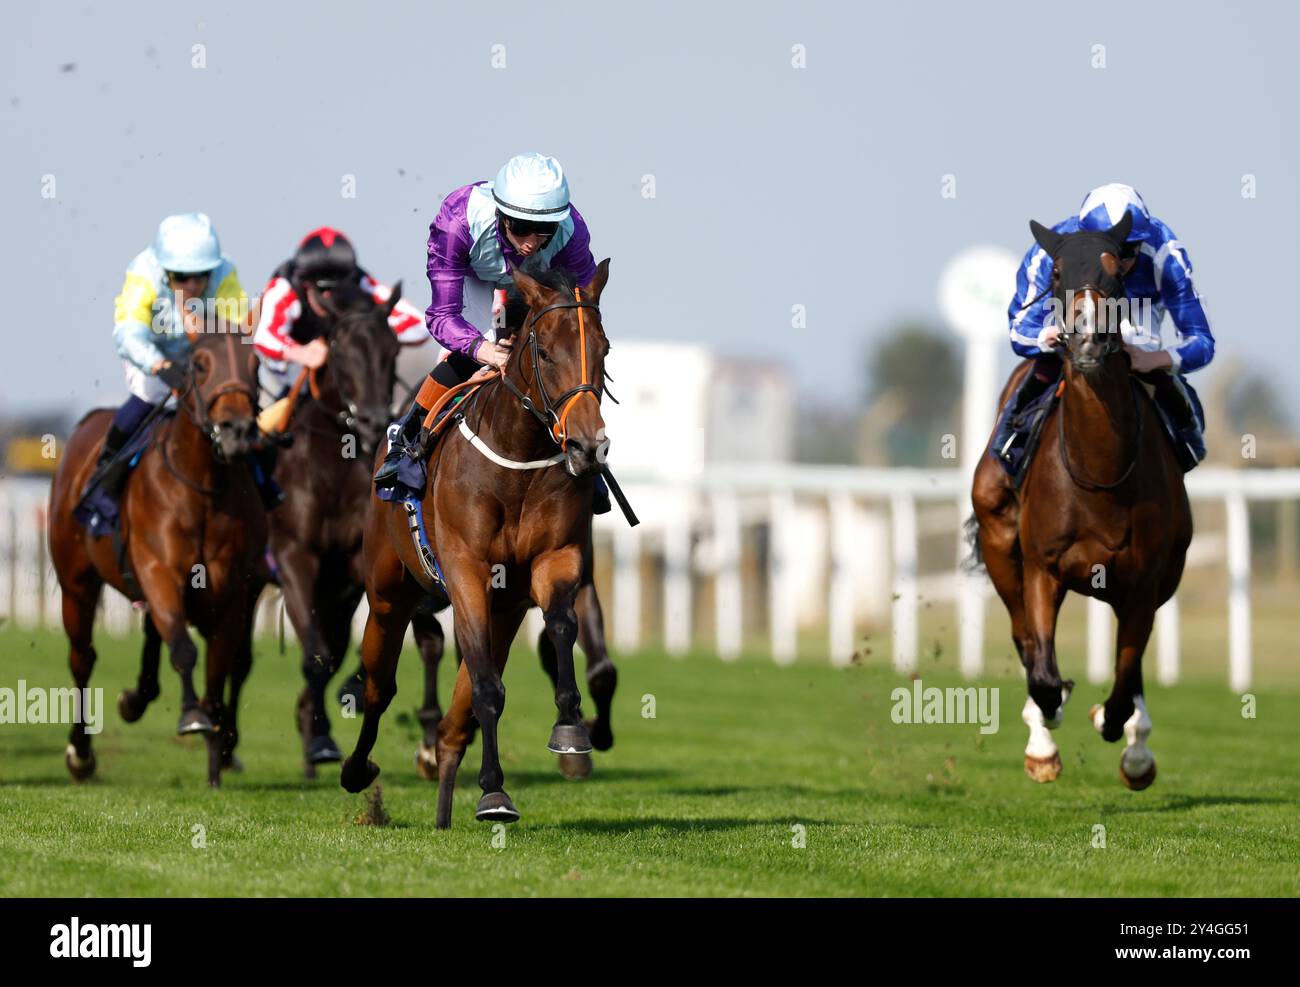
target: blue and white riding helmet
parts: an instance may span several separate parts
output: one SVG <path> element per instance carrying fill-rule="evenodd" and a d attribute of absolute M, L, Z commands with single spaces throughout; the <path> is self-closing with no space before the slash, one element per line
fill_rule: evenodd
<path fill-rule="evenodd" d="M 1127 212 L 1131 212 L 1134 220 L 1127 240 L 1141 240 L 1146 231 L 1150 214 L 1144 201 L 1138 192 L 1131 186 L 1119 183 L 1110 183 L 1094 189 L 1087 194 L 1081 205 L 1078 216 L 1080 229 L 1098 232 L 1109 231 Z"/>
<path fill-rule="evenodd" d="M 499 171 L 493 184 L 492 194 L 498 209 L 505 215 L 518 219 L 542 223 L 559 223 L 569 216 L 569 187 L 561 165 L 556 159 L 534 152 L 513 156 Z"/>
<path fill-rule="evenodd" d="M 195 273 L 212 271 L 222 263 L 222 257 L 219 242 L 208 215 L 200 213 L 189 213 L 167 216 L 159 225 L 154 244 L 154 252 L 163 270 L 184 273 Z"/>

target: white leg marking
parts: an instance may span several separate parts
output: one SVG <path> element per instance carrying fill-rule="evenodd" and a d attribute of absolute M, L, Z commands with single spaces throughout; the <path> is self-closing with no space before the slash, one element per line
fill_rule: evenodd
<path fill-rule="evenodd" d="M 1125 723 L 1124 729 L 1126 748 L 1121 757 L 1121 768 L 1129 778 L 1139 778 L 1149 770 L 1154 761 L 1154 756 L 1147 746 L 1146 741 L 1152 729 L 1152 722 L 1146 710 L 1143 697 L 1139 695 L 1134 697 L 1135 711 Z"/>
<path fill-rule="evenodd" d="M 1028 697 L 1022 712 L 1022 719 L 1029 728 L 1029 740 L 1025 752 L 1026 756 L 1040 760 L 1050 759 L 1057 754 L 1058 749 L 1051 736 L 1047 723 L 1033 697 Z"/>

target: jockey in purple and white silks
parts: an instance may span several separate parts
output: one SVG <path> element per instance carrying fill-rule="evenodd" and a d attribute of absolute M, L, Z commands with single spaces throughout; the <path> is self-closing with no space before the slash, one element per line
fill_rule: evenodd
<path fill-rule="evenodd" d="M 596 272 L 588 228 L 580 213 L 571 205 L 567 180 L 558 160 L 536 153 L 525 153 L 511 158 L 492 181 L 480 181 L 457 189 L 446 196 L 431 226 L 427 247 L 427 272 L 433 297 L 424 317 L 429 332 L 449 353 L 424 381 L 411 409 L 390 430 L 390 448 L 374 479 L 379 488 L 394 486 L 403 457 L 418 447 L 420 427 L 430 408 L 446 390 L 468 379 L 480 366 L 505 367 L 512 341 L 505 331 L 498 339 L 496 329 L 515 330 L 527 311 L 520 303 L 507 302 L 507 290 L 513 286 L 512 271 L 528 262 L 566 271 L 580 287 L 589 284 Z M 610 509 L 602 478 L 597 478 L 597 513 Z"/>
<path fill-rule="evenodd" d="M 1113 183 L 1094 189 L 1085 197 L 1078 214 L 1053 226 L 1054 232 L 1107 231 L 1128 212 L 1134 217 L 1123 258 L 1134 261 L 1132 268 L 1123 278 L 1130 316 L 1121 322 L 1122 337 L 1132 362 L 1132 371 L 1154 386 L 1156 401 L 1171 419 L 1178 434 L 1178 456 L 1185 469 L 1193 468 L 1206 454 L 1203 437 L 1204 420 L 1200 402 L 1184 375 L 1204 367 L 1213 359 L 1215 342 L 1204 306 L 1193 281 L 1191 261 L 1168 225 L 1151 215 L 1139 193 L 1128 185 Z M 1025 255 L 1018 272 L 1016 292 L 1008 311 L 1010 342 L 1017 355 L 1036 359 L 1034 366 L 999 417 L 991 447 L 994 454 L 1008 460 L 1013 446 L 1024 438 L 1015 433 L 1013 417 L 1060 376 L 1061 328 L 1054 323 L 1050 287 L 1054 260 L 1036 243 Z M 1177 337 L 1169 348 L 1162 344 L 1160 326 L 1167 313 Z"/>

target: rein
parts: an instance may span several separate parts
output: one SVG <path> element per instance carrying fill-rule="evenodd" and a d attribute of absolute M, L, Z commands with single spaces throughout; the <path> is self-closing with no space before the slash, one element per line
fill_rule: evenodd
<path fill-rule="evenodd" d="M 568 415 L 574 404 L 583 394 L 589 394 L 599 404 L 601 390 L 588 380 L 588 371 L 584 309 L 591 309 L 599 314 L 599 305 L 581 300 L 581 289 L 574 287 L 575 301 L 555 303 L 533 313 L 527 323 L 528 337 L 526 342 L 532 362 L 535 387 L 542 403 L 542 410 L 538 409 L 534 401 L 509 379 L 503 367 L 500 372 L 500 379 L 528 411 L 545 427 L 552 438 L 563 449 L 567 441 L 566 423 Z M 551 312 L 566 309 L 577 310 L 579 326 L 581 383 L 552 400 L 545 387 L 540 373 L 539 342 L 535 326 L 541 317 Z"/>

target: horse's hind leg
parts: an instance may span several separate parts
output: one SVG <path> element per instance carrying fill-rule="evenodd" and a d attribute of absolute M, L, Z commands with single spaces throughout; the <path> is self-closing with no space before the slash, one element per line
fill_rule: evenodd
<path fill-rule="evenodd" d="M 587 662 L 586 675 L 589 694 L 595 706 L 595 716 L 587 722 L 593 748 L 602 751 L 609 750 L 614 744 L 611 721 L 612 701 L 617 685 L 618 673 L 608 653 L 604 631 L 602 608 L 593 584 L 588 581 L 579 589 L 575 602 L 575 610 L 578 622 L 578 642 L 585 654 Z"/>
<path fill-rule="evenodd" d="M 438 669 L 445 647 L 444 634 L 441 625 L 434 614 L 418 608 L 412 619 L 412 629 L 422 662 L 424 679 L 423 703 L 417 714 L 423 730 L 423 736 L 416 754 L 416 768 L 421 777 L 431 781 L 439 779 L 437 756 L 438 727 L 443 715 L 438 699 L 437 680 Z"/>
<path fill-rule="evenodd" d="M 1059 610 L 1065 591 L 1063 584 L 1044 569 L 1033 567 L 1025 571 L 1025 641 L 1023 657 L 1027 670 L 1029 696 L 1022 712 L 1022 718 L 1030 730 L 1030 739 L 1025 754 L 1025 769 L 1028 776 L 1038 782 L 1052 781 L 1059 777 L 1061 766 L 1059 751 L 1049 732 L 1061 724 L 1063 708 L 1073 687 L 1073 682 L 1061 680 L 1057 665 L 1054 637 Z"/>
<path fill-rule="evenodd" d="M 79 691 L 87 688 L 97 657 L 93 642 L 93 622 L 96 608 L 102 589 L 102 582 L 93 569 L 86 569 L 75 583 L 64 583 L 62 587 L 62 614 L 65 630 L 69 639 L 69 662 L 75 686 Z M 76 719 L 72 726 L 65 754 L 65 763 L 72 777 L 79 781 L 89 778 L 96 770 L 96 761 L 83 716 Z"/>
<path fill-rule="evenodd" d="M 196 733 L 208 734 L 216 730 L 212 719 L 200 704 L 193 683 L 193 674 L 198 662 L 198 651 L 190 635 L 184 607 L 184 581 L 189 575 L 188 567 L 179 573 L 161 560 L 147 556 L 135 556 L 133 552 L 133 565 L 149 608 L 150 616 L 162 640 L 167 643 L 173 668 L 177 671 L 181 684 L 181 712 L 176 733 L 181 735 Z"/>
<path fill-rule="evenodd" d="M 1111 742 L 1125 736 L 1126 747 L 1121 757 L 1120 770 L 1121 779 L 1129 789 L 1144 790 L 1154 781 L 1156 774 L 1155 758 L 1145 743 L 1153 727 L 1144 703 L 1141 662 L 1153 624 L 1155 607 L 1151 601 L 1125 607 L 1118 615 L 1117 653 L 1115 679 L 1111 693 L 1104 705 L 1093 706 L 1089 717 L 1104 740 Z"/>
<path fill-rule="evenodd" d="M 148 706 L 160 693 L 158 674 L 160 662 L 162 639 L 151 617 L 147 614 L 144 623 L 145 640 L 142 648 L 140 672 L 135 689 L 124 689 L 118 700 L 118 710 L 124 721 L 131 723 L 138 721 L 144 714 Z"/>

